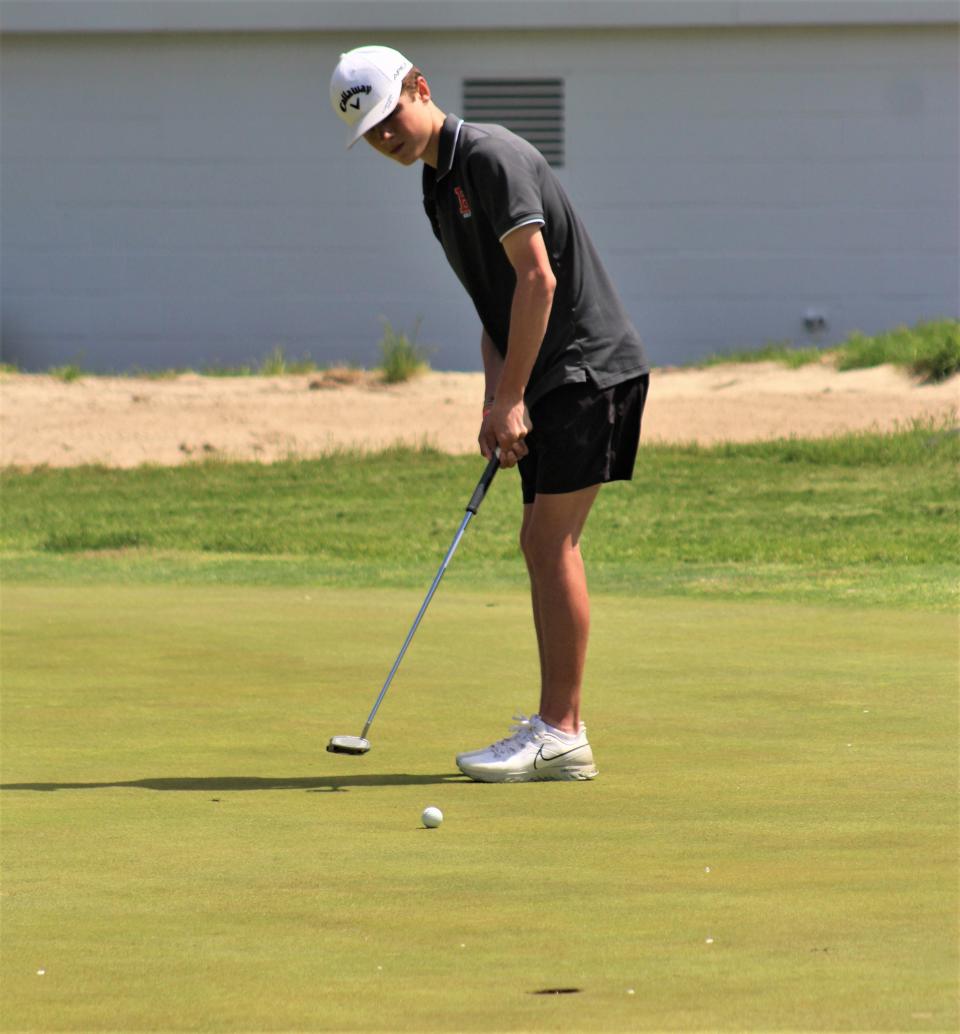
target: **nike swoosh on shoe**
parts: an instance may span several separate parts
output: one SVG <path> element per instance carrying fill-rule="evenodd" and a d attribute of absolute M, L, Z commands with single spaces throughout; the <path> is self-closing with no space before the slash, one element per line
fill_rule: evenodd
<path fill-rule="evenodd" d="M 588 743 L 579 744 L 569 750 L 554 755 L 546 756 L 543 751 L 543 745 L 541 745 L 534 759 L 534 769 L 539 769 L 538 761 L 542 761 L 546 764 L 558 759 L 564 757 L 588 746 Z"/>

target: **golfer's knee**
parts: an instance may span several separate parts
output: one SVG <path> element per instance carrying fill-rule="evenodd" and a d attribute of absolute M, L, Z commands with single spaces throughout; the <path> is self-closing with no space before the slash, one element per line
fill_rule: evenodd
<path fill-rule="evenodd" d="M 571 543 L 569 536 L 560 536 L 545 534 L 533 525 L 521 533 L 521 548 L 529 568 L 538 571 L 549 571 L 563 566 L 578 548 Z"/>

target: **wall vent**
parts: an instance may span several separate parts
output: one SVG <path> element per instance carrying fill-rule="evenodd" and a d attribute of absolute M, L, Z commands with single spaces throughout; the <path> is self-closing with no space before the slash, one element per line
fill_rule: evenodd
<path fill-rule="evenodd" d="M 467 122 L 495 123 L 505 126 L 538 148 L 552 167 L 562 167 L 564 163 L 564 80 L 557 78 L 546 79 L 512 78 L 484 78 L 463 80 L 463 116 Z"/>

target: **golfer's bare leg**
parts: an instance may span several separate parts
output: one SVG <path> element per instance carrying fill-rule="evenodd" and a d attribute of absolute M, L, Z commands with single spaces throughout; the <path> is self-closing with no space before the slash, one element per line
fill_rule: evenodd
<path fill-rule="evenodd" d="M 579 546 L 580 534 L 600 486 L 593 486 L 576 492 L 554 495 L 537 494 L 533 504 L 525 507 L 521 535 L 521 544 L 530 574 L 532 599 L 541 663 L 541 697 L 539 714 L 543 720 L 564 731 L 576 732 L 579 726 L 582 680 L 589 634 L 589 602 L 585 572 Z"/>
<path fill-rule="evenodd" d="M 543 645 L 543 638 L 540 619 L 537 590 L 532 564 L 526 556 L 525 545 L 530 521 L 532 517 L 533 504 L 524 504 L 523 511 L 523 517 L 520 535 L 521 546 L 526 560 L 530 581 L 532 609 L 538 649 L 541 678 L 541 696 L 543 691 L 545 664 Z"/>

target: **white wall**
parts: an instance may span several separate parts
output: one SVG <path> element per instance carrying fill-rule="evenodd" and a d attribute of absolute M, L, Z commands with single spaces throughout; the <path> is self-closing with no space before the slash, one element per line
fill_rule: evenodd
<path fill-rule="evenodd" d="M 370 40 L 399 46 L 426 70 L 440 105 L 457 110 L 462 77 L 490 74 L 564 75 L 567 95 L 567 166 L 561 173 L 657 363 L 677 362 L 715 350 L 805 337 L 801 315 L 810 306 L 826 312 L 832 341 L 854 329 L 874 331 L 902 322 L 957 315 L 958 50 L 956 26 L 919 27 L 380 34 L 377 39 L 325 33 L 114 36 L 4 36 L 0 71 L 3 347 L 6 357 L 32 369 L 79 357 L 90 368 L 161 367 L 242 361 L 264 356 L 274 345 L 324 361 L 375 362 L 381 315 L 406 330 L 422 315 L 421 340 L 436 347 L 435 367 L 476 368 L 478 331 L 471 307 L 444 261 L 420 210 L 419 171 L 391 166 L 364 147 L 343 151 L 343 127 L 328 108 L 327 81 L 339 51 Z"/>

